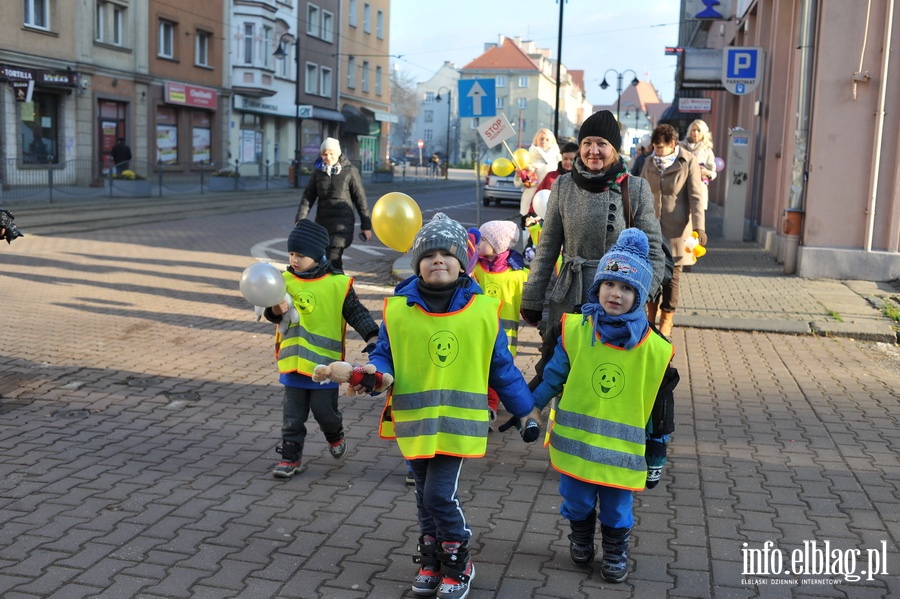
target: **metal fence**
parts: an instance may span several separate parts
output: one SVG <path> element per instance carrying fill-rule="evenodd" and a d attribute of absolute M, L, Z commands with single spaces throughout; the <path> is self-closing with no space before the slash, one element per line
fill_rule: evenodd
<path fill-rule="evenodd" d="M 84 197 L 146 197 L 222 191 L 245 191 L 260 192 L 285 189 L 305 185 L 307 176 L 296 175 L 292 163 L 284 162 L 211 164 L 198 162 L 189 172 L 177 171 L 162 163 L 141 163 L 134 160 L 116 166 L 95 160 L 79 159 L 43 165 L 22 163 L 19 159 L 0 159 L 0 199 L 53 201 L 58 199 Z"/>

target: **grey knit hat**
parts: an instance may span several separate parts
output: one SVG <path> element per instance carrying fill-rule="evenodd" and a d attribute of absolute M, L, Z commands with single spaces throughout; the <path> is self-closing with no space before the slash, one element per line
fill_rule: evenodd
<path fill-rule="evenodd" d="M 412 247 L 409 251 L 411 266 L 416 275 L 420 274 L 419 264 L 423 256 L 430 251 L 441 249 L 448 251 L 455 256 L 460 263 L 463 272 L 468 267 L 469 259 L 467 251 L 467 231 L 461 224 L 442 213 L 438 213 L 418 231 L 414 239 Z"/>

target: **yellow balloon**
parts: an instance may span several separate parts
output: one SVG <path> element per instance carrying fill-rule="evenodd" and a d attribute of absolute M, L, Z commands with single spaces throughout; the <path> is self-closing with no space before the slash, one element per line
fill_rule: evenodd
<path fill-rule="evenodd" d="M 422 217 L 420 209 L 415 201 L 408 195 L 398 192 L 389 192 L 378 199 L 372 210 L 372 225 L 375 233 L 379 240 L 387 246 L 403 253 L 410 249 L 416 234 L 422 228 Z"/>
<path fill-rule="evenodd" d="M 527 149 L 519 148 L 513 154 L 515 161 L 519 169 L 527 169 L 530 165 L 530 155 Z"/>
<path fill-rule="evenodd" d="M 507 176 L 514 172 L 515 168 L 511 161 L 505 158 L 499 158 L 493 161 L 492 168 L 493 172 L 497 175 L 503 177 Z"/>

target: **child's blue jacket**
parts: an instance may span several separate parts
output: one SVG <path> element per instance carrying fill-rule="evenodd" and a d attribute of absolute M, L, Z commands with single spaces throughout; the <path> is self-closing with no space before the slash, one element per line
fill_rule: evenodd
<path fill-rule="evenodd" d="M 507 336 L 501 327 L 492 350 L 488 385 L 497 392 L 507 411 L 520 418 L 528 415 L 534 406 L 531 393 L 522 374 L 515 365 L 513 356 L 509 353 Z M 375 365 L 379 372 L 395 375 L 390 340 L 383 321 L 379 329 L 378 340 L 375 348 L 369 355 L 369 362 Z M 471 299 L 474 294 L 483 294 L 480 286 L 472 279 L 463 274 L 451 300 L 448 312 L 462 309 Z M 412 276 L 396 286 L 394 295 L 405 297 L 409 306 L 418 305 L 424 310 L 430 312 L 419 292 L 417 284 L 418 276 Z"/>

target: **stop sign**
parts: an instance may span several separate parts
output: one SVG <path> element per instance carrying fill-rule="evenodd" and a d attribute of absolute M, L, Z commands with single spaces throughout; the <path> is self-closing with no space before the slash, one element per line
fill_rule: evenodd
<path fill-rule="evenodd" d="M 420 148 L 420 149 L 424 147 L 424 141 L 420 139 L 419 141 L 418 139 L 418 148 Z"/>

